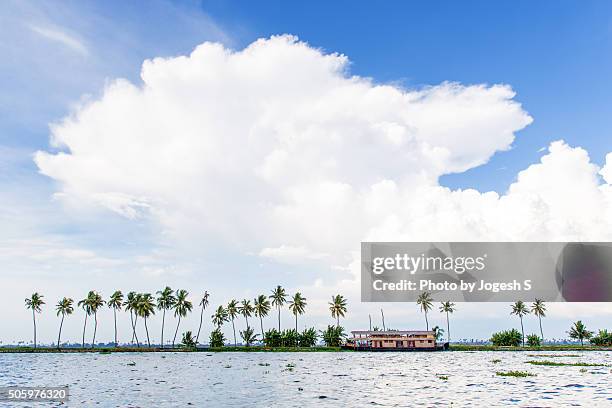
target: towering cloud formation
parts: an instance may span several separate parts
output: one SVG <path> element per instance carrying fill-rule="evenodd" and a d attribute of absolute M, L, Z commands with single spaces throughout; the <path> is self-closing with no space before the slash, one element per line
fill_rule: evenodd
<path fill-rule="evenodd" d="M 508 85 L 467 86 L 449 82 L 413 91 L 375 83 L 370 79 L 350 75 L 345 55 L 327 54 L 287 35 L 254 42 L 242 51 L 230 51 L 219 44 L 207 43 L 198 46 L 190 56 L 151 59 L 143 64 L 141 86 L 120 79 L 110 84 L 100 99 L 87 103 L 52 129 L 52 141 L 59 153 L 39 152 L 35 159 L 42 173 L 60 182 L 62 197 L 82 205 L 104 206 L 129 218 L 151 217 L 177 242 L 219 238 L 228 249 L 243 253 L 255 253 L 284 262 L 323 262 L 329 265 L 348 265 L 361 240 L 536 240 L 609 239 L 612 232 L 612 197 L 610 191 L 610 164 L 600 171 L 606 182 L 599 181 L 598 170 L 583 149 L 573 148 L 560 141 L 552 143 L 542 161 L 523 171 L 505 195 L 467 190 L 452 191 L 437 184 L 440 175 L 463 171 L 485 163 L 495 152 L 510 148 L 515 133 L 531 123 L 531 118 L 514 99 L 514 92 Z"/>

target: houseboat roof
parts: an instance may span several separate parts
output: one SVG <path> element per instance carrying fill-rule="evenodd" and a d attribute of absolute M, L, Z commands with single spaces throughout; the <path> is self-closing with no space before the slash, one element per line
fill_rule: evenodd
<path fill-rule="evenodd" d="M 384 331 L 356 330 L 350 333 L 355 334 L 378 335 L 414 335 L 433 334 L 433 331 L 406 331 L 400 330 Z"/>

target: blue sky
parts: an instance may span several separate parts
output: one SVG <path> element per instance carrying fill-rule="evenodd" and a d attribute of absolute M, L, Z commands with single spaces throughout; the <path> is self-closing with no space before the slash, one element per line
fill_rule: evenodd
<path fill-rule="evenodd" d="M 317 264 L 338 249 L 307 242 L 310 231 L 300 231 L 285 243 L 263 233 L 247 242 L 225 244 L 234 231 L 210 232 L 210 225 L 186 228 L 182 219 L 194 214 L 177 210 L 188 202 L 159 208 L 136 218 L 84 202 L 105 192 L 87 168 L 79 168 L 92 190 L 75 188 L 80 180 L 53 166 L 43 169 L 32 160 L 38 150 L 53 154 L 70 148 L 50 146 L 50 126 L 70 117 L 89 101 L 105 101 L 105 88 L 121 77 L 140 87 L 142 62 L 148 58 L 188 56 L 197 45 L 211 40 L 239 52 L 258 39 L 290 33 L 324 54 L 339 53 L 348 56 L 350 74 L 403 90 L 433 92 L 444 82 L 457 82 L 463 87 L 508 84 L 517 94 L 511 101 L 523 105 L 520 118 L 513 117 L 508 129 L 493 125 L 490 141 L 507 131 L 517 137 L 506 152 L 504 142 L 498 142 L 487 164 L 460 166 L 469 170 L 451 174 L 453 166 L 431 172 L 443 187 L 505 193 L 520 171 L 539 161 L 552 141 L 563 139 L 571 147 L 582 146 L 596 166 L 604 166 L 606 154 L 612 150 L 612 80 L 612 4 L 606 1 L 406 2 L 325 2 L 175 1 L 156 0 L 147 2 L 91 1 L 44 2 L 7 1 L 0 8 L 0 176 L 0 219 L 5 227 L 0 236 L 9 281 L 19 302 L 35 278 L 52 287 L 54 280 L 86 276 L 85 283 L 73 284 L 72 289 L 84 291 L 89 282 L 103 286 L 109 276 L 126 285 L 150 278 L 152 291 L 165 280 L 224 291 L 223 296 L 233 295 L 228 285 L 239 281 L 250 287 L 270 287 L 282 279 L 288 287 L 311 284 L 328 298 L 325 289 L 350 276 L 347 266 Z M 109 197 L 114 200 L 144 196 L 145 206 L 173 195 L 155 190 L 123 190 L 123 179 L 110 184 L 122 195 Z M 600 238 L 589 226 L 572 228 L 576 235 L 550 230 L 541 239 Z M 376 228 L 350 236 L 353 249 L 363 237 L 378 233 L 382 241 L 402 235 L 401 227 L 385 235 Z M 466 313 L 465 330 L 484 336 L 491 331 L 492 314 L 484 324 L 470 322 Z M 303 256 L 308 262 L 288 264 L 272 262 L 263 254 Z M 29 261 L 37 247 L 58 255 L 48 264 Z M 559 154 L 576 155 L 569 163 L 590 172 L 577 151 L 562 147 Z M 447 143 L 472 139 L 450 123 Z M 581 190 L 575 185 L 561 183 L 569 175 L 563 174 L 549 184 L 561 190 Z M 556 313 L 556 336 L 562 335 L 564 305 Z M 127 155 L 129 149 L 115 140 L 111 156 Z M 565 166 L 563 160 L 558 167 L 534 178 L 547 180 Z M 610 317 L 593 312 L 594 323 Z M 404 325 L 411 325 L 420 318 L 415 312 Z M 297 72 L 306 78 L 317 66 Z M 91 271 L 79 272 L 86 263 L 96 265 Z M 485 131 L 478 136 L 484 145 L 489 136 Z M 92 137 L 91 148 L 104 148 Z M 350 222 L 338 224 L 338 229 L 352 227 Z M 221 268 L 229 271 L 223 277 L 215 275 Z M 187 193 L 200 193 L 188 183 Z M 463 211 L 467 219 L 479 211 Z M 277 190 L 271 200 L 288 192 Z M 360 150 L 345 149 L 359 157 Z M 534 123 L 523 122 L 528 113 Z"/>

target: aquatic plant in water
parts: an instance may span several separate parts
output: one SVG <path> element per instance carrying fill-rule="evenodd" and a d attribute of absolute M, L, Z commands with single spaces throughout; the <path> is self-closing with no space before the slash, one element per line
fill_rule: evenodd
<path fill-rule="evenodd" d="M 536 376 L 535 374 L 527 373 L 529 372 L 519 371 L 508 371 L 506 372 L 496 372 L 497 377 L 498 376 L 509 377 L 525 377 Z"/>

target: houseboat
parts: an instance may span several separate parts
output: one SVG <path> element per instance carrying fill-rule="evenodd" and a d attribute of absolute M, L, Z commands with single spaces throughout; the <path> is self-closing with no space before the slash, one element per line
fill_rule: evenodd
<path fill-rule="evenodd" d="M 439 351 L 448 349 L 448 343 L 437 343 L 434 331 L 402 331 L 398 330 L 378 331 L 351 331 L 352 337 L 348 338 L 344 348 L 359 351 Z"/>

